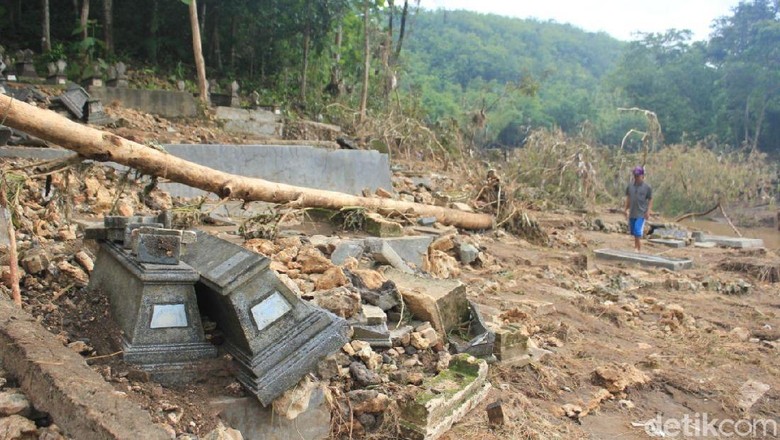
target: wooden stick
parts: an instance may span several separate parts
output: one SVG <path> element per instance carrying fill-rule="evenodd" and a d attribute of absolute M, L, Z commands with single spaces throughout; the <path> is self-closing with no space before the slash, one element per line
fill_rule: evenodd
<path fill-rule="evenodd" d="M 86 158 L 99 161 L 111 161 L 134 168 L 146 174 L 164 178 L 217 194 L 221 198 L 229 197 L 249 201 L 262 201 L 274 203 L 298 202 L 299 206 L 338 210 L 345 206 L 359 206 L 383 213 L 397 211 L 435 217 L 440 223 L 468 229 L 491 229 L 495 220 L 489 214 L 471 213 L 445 208 L 389 199 L 360 197 L 337 192 L 301 187 L 230 174 L 190 162 L 164 152 L 127 140 L 116 135 L 71 121 L 51 111 L 40 109 L 5 95 L 0 95 L 0 111 L 5 119 L 5 125 L 41 138 L 73 151 Z"/>
<path fill-rule="evenodd" d="M 696 213 L 689 213 L 681 216 L 676 219 L 675 218 L 675 222 L 681 222 L 681 221 L 691 217 L 702 217 L 707 215 L 713 212 L 721 206 L 720 202 L 714 206 L 714 207 L 704 212 Z"/>
<path fill-rule="evenodd" d="M 735 226 L 730 219 L 726 213 L 722 205 L 720 205 L 720 209 L 722 214 L 731 228 L 739 237 L 744 237 L 741 233 Z"/>
<path fill-rule="evenodd" d="M 12 210 L 7 199 L 6 191 L 8 187 L 4 173 L 0 182 L 0 204 L 5 211 L 1 214 L 8 217 L 6 219 L 7 232 L 9 239 L 9 269 L 11 280 L 10 280 L 13 302 L 20 308 L 22 304 L 19 283 L 18 257 L 14 226 L 13 225 Z"/>

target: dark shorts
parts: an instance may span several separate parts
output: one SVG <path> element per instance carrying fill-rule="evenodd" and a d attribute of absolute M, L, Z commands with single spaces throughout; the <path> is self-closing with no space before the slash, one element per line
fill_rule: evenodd
<path fill-rule="evenodd" d="M 643 231 L 645 219 L 643 218 L 629 218 L 629 228 L 630 234 L 636 237 L 643 237 Z"/>

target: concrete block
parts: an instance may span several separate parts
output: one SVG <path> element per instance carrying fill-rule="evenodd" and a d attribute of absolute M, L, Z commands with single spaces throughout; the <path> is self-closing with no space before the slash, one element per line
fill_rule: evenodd
<path fill-rule="evenodd" d="M 676 239 L 654 238 L 647 240 L 652 243 L 658 244 L 673 248 L 681 248 L 686 246 L 686 242 L 683 240 Z"/>
<path fill-rule="evenodd" d="M 764 243 L 762 239 L 744 238 L 710 235 L 704 235 L 700 240 L 704 242 L 712 242 L 721 247 L 736 248 L 740 249 L 745 248 L 759 248 L 764 247 Z"/>
<path fill-rule="evenodd" d="M 400 418 L 399 422 L 404 438 L 414 440 L 435 440 L 447 431 L 466 414 L 484 400 L 490 389 L 490 383 L 486 381 L 488 368 L 486 362 L 464 354 L 454 355 L 450 363 L 450 367 L 432 378 L 426 379 L 420 387 L 420 392 L 414 398 L 399 402 L 400 408 Z"/>
<path fill-rule="evenodd" d="M 174 118 L 196 117 L 198 113 L 197 102 L 191 93 L 175 91 L 120 88 L 91 88 L 90 97 L 99 99 L 103 102 L 108 103 L 119 101 L 123 107 L 130 108 L 157 115 Z"/>
<path fill-rule="evenodd" d="M 467 321 L 469 317 L 469 305 L 466 295 L 466 286 L 458 280 L 447 279 L 443 280 L 422 278 L 395 270 L 387 270 L 385 276 L 390 280 L 394 282 L 406 305 L 413 316 L 423 321 L 429 321 L 441 336 L 445 338 L 449 331 L 458 328 L 460 324 Z"/>
<path fill-rule="evenodd" d="M 199 231 L 196 243 L 191 244 L 182 259 L 200 272 L 200 279 L 196 286 L 204 307 L 203 311 L 219 323 L 226 337 L 225 348 L 239 364 L 238 380 L 266 406 L 286 390 L 296 385 L 303 376 L 316 369 L 318 361 L 347 343 L 347 322 L 328 312 L 301 300 L 269 268 L 270 260 L 240 246 Z"/>
<path fill-rule="evenodd" d="M 244 439 L 283 440 L 293 439 L 308 440 L 328 439 L 330 433 L 331 415 L 330 408 L 326 399 L 326 391 L 321 386 L 313 391 L 307 408 L 294 419 L 290 420 L 275 413 L 271 406 L 263 407 L 256 399 L 247 397 L 237 398 L 225 397 L 212 400 L 209 404 L 219 412 L 219 418 L 227 425 L 241 432 Z"/>
<path fill-rule="evenodd" d="M 459 254 L 460 260 L 462 264 L 469 265 L 475 261 L 478 257 L 479 253 L 479 249 L 472 245 L 467 243 L 461 243 L 459 246 Z"/>
<path fill-rule="evenodd" d="M 17 307 L 10 301 L 0 297 L 0 367 L 17 379 L 22 389 L 36 409 L 49 413 L 56 422 L 70 438 L 89 439 L 141 439 L 158 440 L 169 439 L 170 435 L 162 428 L 154 424 L 148 411 L 142 410 L 128 399 L 120 394 L 96 372 L 85 363 L 84 358 L 58 341 L 28 313 Z"/>
<path fill-rule="evenodd" d="M 284 130 L 283 118 L 271 111 L 255 109 L 244 109 L 231 107 L 219 106 L 216 109 L 216 118 L 223 121 L 225 130 L 231 133 L 242 134 L 264 138 L 281 138 Z"/>
<path fill-rule="evenodd" d="M 181 251 L 182 241 L 181 231 L 176 230 L 158 229 L 154 229 L 153 232 L 144 227 L 137 230 L 136 238 L 132 241 L 132 248 L 138 262 L 143 263 L 170 265 L 174 265 L 178 264 Z"/>
<path fill-rule="evenodd" d="M 469 300 L 469 322 L 468 331 L 465 335 L 458 332 L 449 332 L 448 339 L 450 343 L 450 351 L 454 353 L 465 353 L 480 358 L 495 360 L 494 355 L 496 334 L 487 327 L 479 306 Z"/>
<path fill-rule="evenodd" d="M 392 347 L 391 336 L 386 323 L 383 323 L 374 325 L 364 324 L 352 324 L 353 335 L 351 339 L 355 340 L 366 341 L 371 347 L 378 348 L 388 348 Z"/>
<path fill-rule="evenodd" d="M 422 268 L 428 252 L 428 248 L 433 241 L 433 236 L 426 235 L 424 236 L 412 236 L 393 238 L 388 238 L 384 240 L 405 262 L 414 265 L 417 269 Z"/>
<path fill-rule="evenodd" d="M 505 324 L 500 326 L 490 327 L 495 334 L 494 353 L 498 360 L 505 363 L 513 363 L 519 361 L 523 361 L 528 356 L 528 333 L 525 327 L 521 325 Z"/>
<path fill-rule="evenodd" d="M 620 261 L 628 263 L 635 263 L 643 266 L 654 267 L 660 267 L 676 271 L 691 268 L 694 263 L 689 259 L 684 259 L 638 253 L 626 251 L 607 249 L 601 249 L 594 252 L 597 257 L 602 259 Z"/>
<path fill-rule="evenodd" d="M 367 324 L 372 325 L 377 325 L 382 324 L 387 322 L 387 316 L 385 312 L 379 307 L 368 304 L 362 304 L 362 314 L 365 318 Z"/>
<path fill-rule="evenodd" d="M 376 213 L 367 213 L 365 216 L 365 222 L 364 229 L 369 234 L 376 237 L 399 237 L 403 235 L 403 229 L 400 223 L 388 220 Z"/>

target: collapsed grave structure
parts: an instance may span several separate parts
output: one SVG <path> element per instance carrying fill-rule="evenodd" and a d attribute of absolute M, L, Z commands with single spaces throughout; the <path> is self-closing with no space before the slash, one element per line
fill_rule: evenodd
<path fill-rule="evenodd" d="M 266 406 L 317 366 L 317 362 L 346 343 L 347 323 L 329 312 L 304 302 L 282 283 L 269 267 L 270 259 L 205 233 L 194 234 L 165 228 L 166 220 L 156 217 L 105 217 L 103 227 L 90 229 L 88 236 L 100 241 L 100 250 L 90 287 L 103 290 L 109 298 L 113 316 L 122 332 L 124 359 L 147 371 L 161 383 L 178 383 L 194 375 L 199 368 L 198 361 L 216 356 L 217 349 L 205 340 L 200 315 L 205 313 L 223 329 L 226 339 L 225 349 L 239 363 L 238 380 Z M 189 246 L 183 254 L 182 243 Z"/>

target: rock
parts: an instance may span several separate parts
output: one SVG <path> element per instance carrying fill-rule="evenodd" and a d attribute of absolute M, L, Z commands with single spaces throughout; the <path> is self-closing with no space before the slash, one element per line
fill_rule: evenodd
<path fill-rule="evenodd" d="M 202 437 L 202 440 L 243 440 L 243 436 L 240 432 L 236 430 L 231 428 L 225 427 L 221 421 L 219 421 L 217 427 L 206 435 Z"/>
<path fill-rule="evenodd" d="M 472 245 L 467 243 L 461 243 L 459 247 L 459 252 L 460 260 L 462 264 L 469 265 L 478 259 L 479 253 L 479 249 Z"/>
<path fill-rule="evenodd" d="M 297 257 L 297 261 L 301 266 L 301 272 L 305 274 L 313 274 L 315 273 L 320 274 L 325 272 L 333 266 L 333 263 L 318 250 L 314 248 L 307 248 L 307 249 L 300 251 Z"/>
<path fill-rule="evenodd" d="M 619 406 L 624 409 L 629 410 L 635 409 L 635 405 L 632 401 L 623 399 L 618 401 Z"/>
<path fill-rule="evenodd" d="M 67 262 L 63 260 L 57 263 L 57 268 L 72 279 L 77 287 L 86 287 L 89 283 L 89 277 L 82 269 Z"/>
<path fill-rule="evenodd" d="M 376 189 L 375 194 L 381 198 L 385 198 L 390 199 L 393 197 L 393 194 L 383 188 L 380 187 Z"/>
<path fill-rule="evenodd" d="M 362 282 L 368 289 L 375 290 L 380 289 L 385 281 L 388 281 L 382 274 L 376 271 L 372 270 L 352 270 L 351 272 L 359 277 Z"/>
<path fill-rule="evenodd" d="M 454 248 L 455 246 L 454 242 L 451 235 L 447 235 L 438 238 L 430 244 L 429 248 L 429 252 L 435 250 L 439 251 L 446 252 Z"/>
<path fill-rule="evenodd" d="M 349 283 L 349 282 L 342 268 L 335 266 L 325 271 L 319 279 L 315 283 L 315 290 L 328 290 L 343 286 Z"/>
<path fill-rule="evenodd" d="M 600 367 L 595 370 L 595 375 L 598 383 L 602 385 L 612 393 L 617 393 L 622 392 L 630 386 L 644 384 L 650 381 L 650 377 L 646 374 L 630 364 L 625 363 L 621 364 L 614 363 L 610 365 Z"/>
<path fill-rule="evenodd" d="M 385 312 L 379 307 L 372 305 L 366 304 L 361 305 L 362 313 L 366 320 L 366 324 L 371 325 L 379 325 L 387 322 L 387 316 Z"/>
<path fill-rule="evenodd" d="M 0 392 L 0 417 L 5 417 L 13 415 L 28 416 L 31 410 L 31 406 L 26 396 L 18 392 L 12 391 L 7 391 L 5 392 Z"/>
<path fill-rule="evenodd" d="M 34 249 L 27 252 L 21 261 L 21 265 L 28 274 L 37 274 L 43 272 L 49 265 L 49 259 L 45 251 L 41 249 Z"/>
<path fill-rule="evenodd" d="M 320 378 L 324 380 L 329 380 L 335 377 L 338 377 L 340 372 L 340 366 L 338 362 L 335 358 L 329 357 L 318 362 L 317 368 L 317 372 Z"/>
<path fill-rule="evenodd" d="M 486 408 L 488 419 L 488 423 L 490 427 L 496 427 L 501 426 L 505 423 L 502 403 L 500 400 L 489 404 Z"/>
<path fill-rule="evenodd" d="M 376 373 L 370 370 L 364 365 L 358 362 L 354 362 L 350 364 L 349 369 L 352 376 L 361 387 L 367 387 L 373 385 L 378 385 L 382 383 L 381 377 Z"/>
<path fill-rule="evenodd" d="M 367 250 L 375 261 L 381 264 L 387 264 L 405 273 L 412 273 L 414 272 L 392 248 L 388 243 L 380 239 L 367 239 L 365 243 Z"/>
<path fill-rule="evenodd" d="M 60 432 L 58 427 L 56 425 L 52 425 L 45 428 L 38 429 L 38 436 L 37 440 L 67 440 Z"/>
<path fill-rule="evenodd" d="M 750 331 L 744 328 L 740 327 L 736 327 L 730 331 L 730 335 L 734 336 L 737 340 L 741 341 L 746 342 L 750 339 L 751 335 Z"/>
<path fill-rule="evenodd" d="M 33 440 L 37 439 L 37 429 L 34 422 L 24 417 L 17 415 L 12 415 L 8 417 L 0 418 L 0 439 L 5 440 Z"/>
<path fill-rule="evenodd" d="M 390 332 L 391 341 L 393 346 L 396 347 L 402 346 L 410 344 L 410 336 L 413 330 L 411 326 L 406 325 L 392 330 Z"/>
<path fill-rule="evenodd" d="M 429 272 L 435 277 L 443 279 L 455 278 L 459 276 L 461 272 L 456 259 L 442 251 L 432 250 L 429 257 L 430 265 Z"/>
<path fill-rule="evenodd" d="M 78 252 L 74 256 L 75 261 L 87 272 L 91 274 L 94 268 L 94 262 L 92 258 L 83 250 Z"/>
<path fill-rule="evenodd" d="M 294 420 L 299 415 L 308 409 L 313 392 L 322 385 L 313 381 L 308 377 L 304 377 L 297 385 L 289 389 L 272 402 L 274 413 L 282 416 L 290 420 Z"/>
<path fill-rule="evenodd" d="M 454 202 L 451 204 L 454 209 L 466 212 L 474 212 L 473 208 L 467 204 L 459 202 Z"/>
<path fill-rule="evenodd" d="M 116 208 L 117 214 L 121 216 L 128 217 L 133 216 L 134 210 L 132 206 L 126 200 L 122 199 L 116 203 Z"/>
<path fill-rule="evenodd" d="M 388 396 L 375 390 L 354 390 L 347 393 L 353 412 L 357 415 L 365 413 L 382 413 L 388 409 L 390 402 Z"/>
<path fill-rule="evenodd" d="M 410 341 L 412 346 L 419 350 L 425 350 L 429 348 L 430 344 L 426 338 L 422 334 L 418 332 L 411 333 L 411 337 Z"/>
<path fill-rule="evenodd" d="M 441 372 L 445 370 L 449 369 L 450 363 L 452 359 L 452 355 L 446 351 L 439 352 L 436 367 L 437 372 Z"/>
<path fill-rule="evenodd" d="M 339 287 L 325 291 L 317 292 L 315 298 L 315 303 L 321 307 L 332 312 L 337 315 L 344 318 L 349 318 L 359 313 L 361 309 L 361 299 L 359 294 L 346 287 Z"/>
<path fill-rule="evenodd" d="M 60 228 L 57 232 L 57 238 L 62 241 L 71 241 L 77 239 L 76 232 L 76 228 L 74 224 L 70 226 L 64 226 Z"/>
<path fill-rule="evenodd" d="M 433 237 L 429 235 L 422 235 L 420 236 L 409 236 L 394 238 L 386 238 L 384 241 L 408 264 L 412 265 L 416 268 L 421 269 L 425 267 L 428 254 L 429 247 L 433 240 Z"/>
<path fill-rule="evenodd" d="M 739 391 L 740 393 L 740 398 L 737 406 L 745 413 L 749 412 L 754 405 L 771 389 L 770 385 L 753 380 L 749 380 L 742 385 Z"/>
<path fill-rule="evenodd" d="M 89 345 L 82 341 L 74 341 L 67 345 L 67 346 L 79 354 L 86 355 L 92 352 L 93 348 L 89 346 Z"/>
<path fill-rule="evenodd" d="M 562 409 L 566 415 L 568 417 L 576 419 L 580 417 L 579 416 L 583 411 L 582 407 L 578 405 L 570 404 L 563 404 Z"/>

